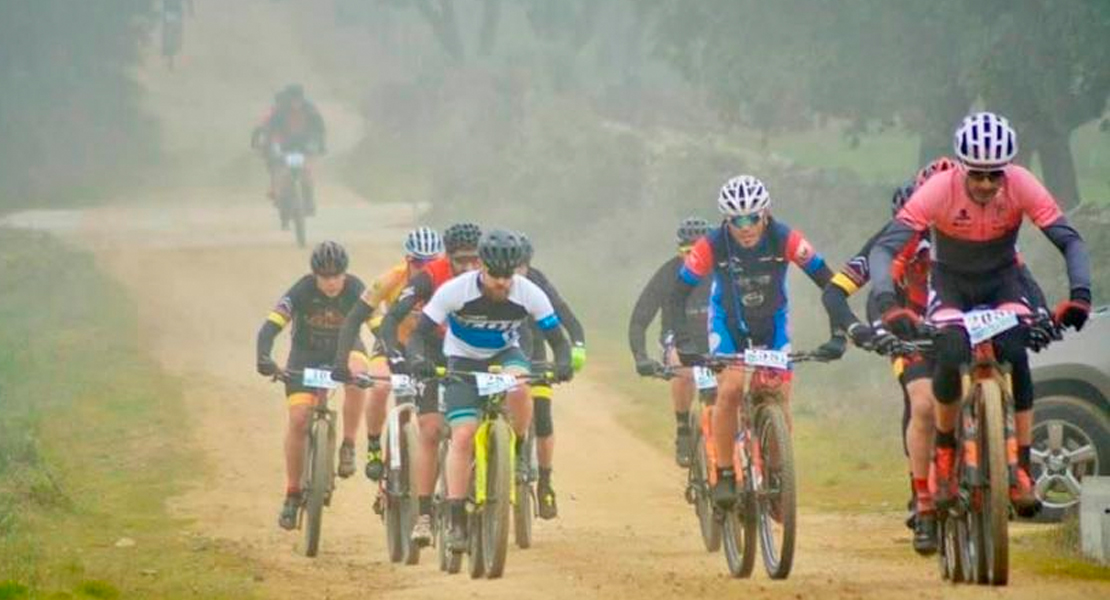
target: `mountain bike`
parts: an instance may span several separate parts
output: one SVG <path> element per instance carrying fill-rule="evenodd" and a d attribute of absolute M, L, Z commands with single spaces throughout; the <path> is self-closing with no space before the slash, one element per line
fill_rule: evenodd
<path fill-rule="evenodd" d="M 807 352 L 792 353 L 763 349 L 748 349 L 742 354 L 705 356 L 702 363 L 716 373 L 729 368 L 742 368 L 750 378 L 738 407 L 738 429 L 734 445 L 733 456 L 740 500 L 728 511 L 715 510 L 720 523 L 725 556 L 731 575 L 741 578 L 750 577 L 754 566 L 757 535 L 765 570 L 772 579 L 785 579 L 792 569 L 796 535 L 796 483 L 791 434 L 788 427 L 780 376 L 794 364 L 809 361 L 824 362 L 828 359 Z M 717 483 L 714 470 L 709 472 L 711 485 Z"/>
<path fill-rule="evenodd" d="M 539 471 L 539 465 L 536 444 L 535 425 L 533 421 L 530 425 L 521 444 L 521 450 L 527 469 L 517 469 L 515 473 L 515 492 L 513 506 L 513 530 L 515 543 L 519 549 L 530 549 L 533 539 L 533 523 L 539 512 L 539 500 L 536 489 Z M 553 378 L 547 377 L 553 373 L 554 366 L 547 363 L 536 363 L 532 365 L 534 371 L 547 374 L 544 376 L 537 376 L 529 381 L 534 385 L 555 385 Z M 521 462 L 514 462 L 514 467 L 521 467 Z"/>
<path fill-rule="evenodd" d="M 302 475 L 300 479 L 301 503 L 296 527 L 305 531 L 305 556 L 316 557 L 321 539 L 323 509 L 330 504 L 331 496 L 335 488 L 335 476 L 334 459 L 336 451 L 336 425 L 337 413 L 328 406 L 329 397 L 340 384 L 332 380 L 330 371 L 326 368 L 306 368 L 302 370 L 291 370 L 283 371 L 274 376 L 273 380 L 284 382 L 300 379 L 304 386 L 313 390 L 315 399 L 307 433 Z M 361 388 L 371 387 L 372 381 L 363 380 L 354 382 Z"/>
<path fill-rule="evenodd" d="M 462 381 L 476 386 L 479 395 L 485 399 L 481 409 L 478 428 L 474 438 L 474 452 L 467 503 L 468 557 L 468 572 L 472 578 L 499 578 L 503 573 L 507 557 L 509 527 L 513 504 L 518 503 L 516 480 L 514 476 L 516 435 L 509 423 L 506 404 L 507 393 L 519 385 L 549 381 L 554 378 L 549 375 L 518 375 L 503 373 L 494 366 L 488 372 L 439 370 L 435 379 Z M 443 536 L 451 528 L 445 502 L 439 506 L 439 535 Z M 441 566 L 450 573 L 459 570 L 458 553 L 446 552 L 455 556 L 444 557 L 441 549 Z M 440 480 L 445 485 L 446 474 Z"/>
<path fill-rule="evenodd" d="M 1047 339 L 1061 339 L 1062 330 L 1048 319 L 1025 318 L 1012 311 L 986 309 L 968 311 L 957 321 L 939 321 L 922 326 L 919 340 L 909 340 L 910 349 L 925 350 L 941 329 L 937 326 L 960 326 L 966 330 L 972 346 L 972 361 L 962 369 L 962 393 L 956 429 L 957 446 L 955 476 L 957 492 L 948 510 L 938 510 L 939 565 L 942 577 L 952 581 L 1006 586 L 1009 573 L 1009 548 L 1008 521 L 1010 514 L 1009 490 L 1017 483 L 1018 458 L 1014 422 L 1014 403 L 1009 365 L 997 360 L 993 341 L 998 335 L 1020 326 L 1043 328 Z"/>
<path fill-rule="evenodd" d="M 415 468 L 419 446 L 419 428 L 415 398 L 419 392 L 415 383 L 406 375 L 393 375 L 386 377 L 359 375 L 356 380 L 369 380 L 387 382 L 391 385 L 396 404 L 387 415 L 381 439 L 387 468 L 379 485 L 379 492 L 373 508 L 384 520 L 388 556 L 391 562 L 412 565 L 418 564 L 420 556 L 420 546 L 411 542 L 411 533 L 419 514 L 418 496 L 415 490 Z"/>
<path fill-rule="evenodd" d="M 310 182 L 306 174 L 307 164 L 310 153 L 307 148 L 300 148 L 293 146 L 283 148 L 280 144 L 274 144 L 273 150 L 278 158 L 278 163 L 283 172 L 277 192 L 277 206 L 282 229 L 286 230 L 292 224 L 297 245 L 303 248 L 306 244 L 306 225 L 305 220 L 309 213 L 307 197 L 311 192 L 308 188 Z"/>
<path fill-rule="evenodd" d="M 711 370 L 703 366 L 691 367 L 699 401 L 690 407 L 688 422 L 688 428 L 691 433 L 692 456 L 687 472 L 687 482 L 684 494 L 686 501 L 694 507 L 703 543 L 708 552 L 717 552 L 721 545 L 721 528 L 719 520 L 715 515 L 711 493 L 710 477 L 716 474 L 716 449 L 712 441 L 712 415 L 717 387 L 716 377 Z M 668 381 L 676 376 L 675 367 L 666 365 L 653 376 Z M 664 356 L 669 356 L 669 352 L 664 352 Z"/>

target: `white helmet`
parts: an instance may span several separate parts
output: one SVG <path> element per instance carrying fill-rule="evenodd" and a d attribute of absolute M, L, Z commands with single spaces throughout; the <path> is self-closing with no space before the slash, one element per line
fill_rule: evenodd
<path fill-rule="evenodd" d="M 718 207 L 721 213 L 729 217 L 741 216 L 755 214 L 769 208 L 771 202 L 769 193 L 763 183 L 758 179 L 749 175 L 740 175 L 727 181 L 721 189 L 718 201 Z"/>
<path fill-rule="evenodd" d="M 405 253 L 417 259 L 426 259 L 433 258 L 442 253 L 444 249 L 443 242 L 439 234 L 436 230 L 426 227 L 419 227 L 408 234 L 404 244 Z"/>
<path fill-rule="evenodd" d="M 975 169 L 998 169 L 1006 166 L 1013 160 L 1018 151 L 1017 136 L 1007 119 L 991 112 L 981 112 L 967 116 L 954 134 L 954 147 L 956 155 L 965 166 Z"/>

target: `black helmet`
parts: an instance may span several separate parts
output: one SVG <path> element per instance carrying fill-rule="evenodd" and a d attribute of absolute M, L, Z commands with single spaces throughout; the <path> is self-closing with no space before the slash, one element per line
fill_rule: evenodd
<path fill-rule="evenodd" d="M 524 240 L 520 234 L 505 230 L 493 230 L 483 235 L 479 244 L 478 249 L 480 258 L 492 275 L 497 276 L 510 276 L 520 266 L 524 263 L 526 252 Z"/>
<path fill-rule="evenodd" d="M 534 255 L 534 247 L 529 237 L 522 232 L 518 234 L 522 242 L 524 250 L 524 256 L 522 264 L 530 264 Z"/>
<path fill-rule="evenodd" d="M 446 253 L 452 254 L 459 250 L 468 249 L 474 249 L 478 247 L 482 234 L 481 228 L 477 224 L 466 222 L 453 224 L 445 230 L 443 237 Z"/>
<path fill-rule="evenodd" d="M 709 233 L 712 227 L 708 221 L 699 217 L 686 217 L 680 224 L 676 233 L 676 241 L 681 246 L 687 246 L 692 244 L 700 238 Z"/>
<path fill-rule="evenodd" d="M 895 189 L 891 201 L 892 214 L 896 215 L 900 211 L 915 191 L 915 186 L 913 182 L 907 182 Z"/>
<path fill-rule="evenodd" d="M 310 263 L 312 271 L 315 275 L 332 276 L 346 272 L 349 259 L 346 251 L 341 245 L 333 241 L 324 241 L 317 245 L 313 250 Z"/>
<path fill-rule="evenodd" d="M 287 101 L 298 100 L 305 100 L 305 94 L 304 85 L 297 83 L 290 83 L 283 89 L 281 93 Z"/>

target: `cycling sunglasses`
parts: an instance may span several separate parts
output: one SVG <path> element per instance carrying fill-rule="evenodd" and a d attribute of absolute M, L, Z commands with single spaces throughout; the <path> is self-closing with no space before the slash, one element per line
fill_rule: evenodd
<path fill-rule="evenodd" d="M 733 216 L 728 219 L 728 222 L 735 227 L 740 228 L 752 227 L 758 224 L 762 219 L 762 213 L 755 213 L 753 214 Z"/>
<path fill-rule="evenodd" d="M 512 278 L 515 274 L 515 270 L 509 270 L 505 271 L 498 269 L 494 269 L 487 266 L 486 271 L 490 277 L 498 279 L 507 279 Z"/>
<path fill-rule="evenodd" d="M 969 169 L 967 172 L 967 176 L 972 179 L 979 181 L 988 180 L 992 183 L 996 183 L 1005 177 L 1005 171 L 1001 169 L 991 170 L 977 170 Z"/>

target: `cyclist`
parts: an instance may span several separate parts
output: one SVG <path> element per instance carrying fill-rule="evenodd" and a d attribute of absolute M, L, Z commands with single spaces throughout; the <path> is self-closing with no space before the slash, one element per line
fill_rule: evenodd
<path fill-rule="evenodd" d="M 274 200 L 286 173 L 281 161 L 283 151 L 292 150 L 303 152 L 308 155 L 326 154 L 326 127 L 320 112 L 313 103 L 306 98 L 303 85 L 290 84 L 274 95 L 274 106 L 252 133 L 251 140 L 252 147 L 264 151 L 271 178 L 268 196 Z M 315 212 L 314 189 L 312 177 L 312 162 L 310 158 L 305 173 L 305 184 L 304 189 L 307 214 L 311 216 Z"/>
<path fill-rule="evenodd" d="M 954 135 L 954 147 L 960 166 L 930 178 L 912 196 L 874 243 L 869 256 L 873 284 L 868 306 L 869 314 L 879 316 L 889 330 L 900 335 L 911 335 L 920 319 L 914 312 L 898 305 L 890 266 L 899 250 L 919 232 L 930 230 L 934 241 L 931 283 L 935 297 L 929 308 L 929 317 L 944 322 L 982 304 L 1026 314 L 1030 313 L 1015 245 L 1023 217 L 1028 217 L 1065 256 L 1069 282 L 1069 299 L 1060 303 L 1054 314 L 1060 325 L 1082 329 L 1091 309 L 1090 272 L 1085 243 L 1060 209 L 1054 198 L 1027 169 L 1011 163 L 1017 153 L 1017 137 L 1007 119 L 986 111 L 966 116 Z M 968 334 L 960 327 L 943 327 L 936 341 L 936 363 L 931 387 L 936 398 L 935 501 L 939 508 L 949 504 L 954 491 L 955 427 L 961 390 L 960 366 L 971 360 Z M 1001 359 L 1011 364 L 1019 461 L 1015 486 L 1011 490 L 1011 500 L 1020 515 L 1034 514 L 1039 507 L 1029 476 L 1033 390 L 1026 349 L 1029 330 L 1021 328 L 1001 334 L 995 341 Z"/>
<path fill-rule="evenodd" d="M 276 335 L 288 324 L 292 323 L 292 345 L 285 370 L 321 368 L 335 363 L 338 334 L 346 316 L 364 290 L 364 285 L 358 278 L 347 273 L 348 255 L 342 246 L 335 242 L 325 241 L 316 246 L 311 255 L 311 273 L 300 278 L 279 301 L 258 332 L 256 350 L 258 374 L 268 377 L 279 376 L 282 371 L 270 356 Z M 279 519 L 280 526 L 285 529 L 295 529 L 300 499 L 300 481 L 307 428 L 315 398 L 313 391 L 303 386 L 300 379 L 290 378 L 285 384 L 289 408 L 289 418 L 284 447 L 286 456 L 286 496 Z M 365 369 L 368 361 L 363 345 L 357 339 L 344 356 L 348 363 L 344 368 Z M 345 386 L 344 415 L 360 409 L 364 401 L 363 391 L 353 386 Z"/>
<path fill-rule="evenodd" d="M 795 263 L 819 287 L 823 288 L 833 276 L 824 259 L 800 232 L 773 218 L 770 213 L 771 198 L 764 183 L 749 175 L 741 175 L 726 182 L 719 193 L 718 206 L 725 219 L 722 225 L 697 241 L 685 259 L 678 276 L 680 282 L 672 293 L 667 306 L 677 349 L 690 345 L 689 334 L 680 326 L 688 296 L 703 279 L 712 276 L 709 304 L 709 349 L 712 354 L 735 354 L 750 346 L 789 352 L 788 305 L 785 284 L 788 263 Z M 717 407 L 712 417 L 718 461 L 712 500 L 721 508 L 729 508 L 736 500 L 736 474 L 732 463 L 734 438 L 737 432 L 737 408 L 744 391 L 744 369 L 727 368 L 718 375 Z M 781 387 L 789 424 L 789 393 L 791 373 L 778 374 L 761 370 L 753 378 L 751 385 Z M 835 335 L 817 351 L 831 358 L 838 358 L 844 351 L 846 342 L 843 335 Z M 679 353 L 684 366 L 697 362 L 689 354 Z"/>
<path fill-rule="evenodd" d="M 551 481 L 555 443 L 552 406 L 553 391 L 550 385 L 535 385 L 531 388 L 534 407 L 533 421 L 536 438 L 537 461 L 539 466 L 539 478 L 537 484 L 540 519 L 554 519 L 558 513 L 556 497 Z M 516 272 L 537 285 L 549 298 L 561 323 L 572 343 L 571 356 L 572 366 L 576 373 L 585 366 L 586 352 L 583 328 L 579 320 L 547 277 L 531 264 L 534 253 L 533 244 L 525 234 L 519 234 L 525 249 L 524 261 Z M 547 345 L 536 323 L 532 321 L 522 328 L 521 346 L 534 364 L 547 363 Z M 521 462 L 520 469 L 527 469 L 530 458 L 521 453 L 518 458 Z"/>
<path fill-rule="evenodd" d="M 426 227 L 420 227 L 409 232 L 403 245 L 405 253 L 404 260 L 391 268 L 372 282 L 356 306 L 364 306 L 374 309 L 387 308 L 395 302 L 410 278 L 423 270 L 428 263 L 440 257 L 443 251 L 442 239 L 436 230 Z M 371 389 L 366 413 L 367 439 L 366 477 L 374 481 L 380 480 L 384 471 L 380 439 L 386 414 L 388 396 L 392 390 L 388 383 L 379 383 Z M 387 377 L 391 374 L 385 349 L 379 337 L 382 318 L 380 311 L 367 321 L 362 310 L 351 310 L 351 323 L 356 332 L 363 322 L 367 322 L 376 339 L 369 361 L 369 374 L 379 377 Z M 361 415 L 344 413 L 345 434 L 344 442 L 340 450 L 340 462 L 337 470 L 340 477 L 348 477 L 354 473 L 355 467 L 353 438 Z M 405 339 L 415 320 L 410 316 L 402 326 L 401 337 Z M 343 353 L 342 343 L 339 352 Z"/>
<path fill-rule="evenodd" d="M 664 367 L 660 362 L 650 359 L 646 350 L 645 338 L 647 329 L 658 313 L 662 313 L 661 335 L 678 327 L 668 321 L 669 314 L 662 308 L 679 282 L 678 273 L 696 241 L 711 232 L 711 225 L 707 220 L 690 216 L 680 223 L 676 235 L 678 247 L 677 254 L 662 264 L 641 292 L 633 309 L 628 328 L 628 339 L 638 375 L 651 376 L 662 372 Z M 688 467 L 692 457 L 692 433 L 689 427 L 689 411 L 695 395 L 695 383 L 690 369 L 682 367 L 676 369 L 670 382 L 672 403 L 676 419 L 675 460 L 680 467 Z M 684 313 L 686 317 L 683 323 L 687 328 L 686 338 L 690 340 L 692 346 L 682 351 L 697 354 L 705 354 L 709 351 L 706 333 L 710 279 L 706 277 L 687 298 Z M 663 359 L 670 365 L 676 365 L 679 359 L 673 348 L 666 348 L 673 342 L 660 337 L 667 352 Z"/>
<path fill-rule="evenodd" d="M 479 267 L 478 246 L 482 231 L 478 225 L 464 222 L 452 225 L 445 230 L 442 237 L 446 254 L 427 263 L 420 272 L 413 274 L 383 316 L 375 334 L 389 364 L 390 371 L 395 374 L 410 374 L 405 349 L 411 340 L 412 320 L 419 320 L 420 310 L 431 298 L 437 289 L 453 277 Z M 438 386 L 428 385 L 417 399 L 420 430 L 420 451 L 417 455 L 416 475 L 419 515 L 411 534 L 412 541 L 423 546 L 430 544 L 432 539 L 433 494 L 437 472 L 438 446 L 444 418 L 439 414 Z M 361 323 L 372 316 L 374 308 L 365 302 L 360 302 L 355 305 L 344 324 L 338 351 L 340 355 L 355 342 Z M 383 472 L 380 440 L 370 439 L 367 460 L 367 476 Z M 433 346 L 430 351 L 432 359 L 439 359 L 438 346 Z M 341 371 L 333 374 L 333 378 L 339 380 L 350 375 Z"/>
<path fill-rule="evenodd" d="M 466 273 L 444 284 L 424 307 L 422 317 L 410 341 L 411 369 L 418 376 L 431 376 L 435 371 L 432 348 L 441 344 L 437 328 L 447 325 L 442 346 L 449 370 L 485 371 L 494 365 L 501 365 L 506 373 L 525 374 L 530 371 L 530 362 L 519 346 L 519 329 L 529 318 L 533 319 L 554 351 L 556 378 L 565 382 L 573 377 L 569 344 L 560 327 L 559 319 L 550 301 L 540 288 L 515 272 L 524 260 L 525 248 L 519 236 L 508 231 L 494 230 L 483 235 L 479 248 L 482 265 L 481 271 Z M 480 400 L 474 382 L 450 380 L 444 386 L 444 396 L 447 420 L 451 430 L 451 440 L 446 461 L 447 494 L 452 526 L 447 538 L 448 548 L 455 552 L 465 551 L 467 531 L 465 527 L 468 474 L 473 456 L 473 439 L 478 423 Z M 529 386 L 521 385 L 506 394 L 510 422 L 517 435 L 518 447 L 530 423 L 532 410 Z"/>

